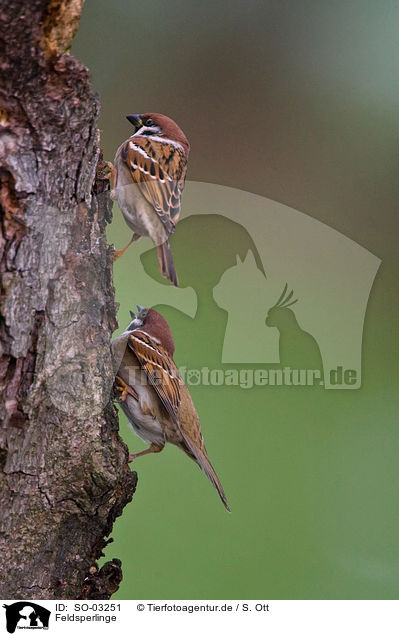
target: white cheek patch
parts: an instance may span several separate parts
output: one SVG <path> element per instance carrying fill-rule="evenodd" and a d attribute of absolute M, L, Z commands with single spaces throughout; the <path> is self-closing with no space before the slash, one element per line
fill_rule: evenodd
<path fill-rule="evenodd" d="M 133 137 L 144 135 L 148 134 L 152 136 L 161 133 L 161 129 L 157 126 L 146 126 L 144 125 L 134 133 Z"/>

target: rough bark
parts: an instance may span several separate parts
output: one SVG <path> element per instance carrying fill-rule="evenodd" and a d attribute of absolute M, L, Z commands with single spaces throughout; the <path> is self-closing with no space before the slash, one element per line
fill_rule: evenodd
<path fill-rule="evenodd" d="M 106 244 L 105 225 L 112 218 L 96 126 L 99 104 L 92 92 L 87 70 L 67 52 L 78 23 L 83 0 L 0 0 L 0 203 L 1 207 L 0 228 L 0 555 L 0 598 L 108 598 L 118 586 L 121 576 L 119 560 L 115 559 L 99 572 L 95 565 L 115 520 L 134 493 L 137 477 L 127 466 L 127 449 L 119 437 L 117 417 L 111 399 L 113 378 L 110 348 L 111 333 L 117 325 L 112 280 L 112 250 Z"/>

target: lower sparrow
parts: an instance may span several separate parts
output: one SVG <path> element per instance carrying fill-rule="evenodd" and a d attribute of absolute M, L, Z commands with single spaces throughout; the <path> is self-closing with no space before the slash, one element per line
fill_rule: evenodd
<path fill-rule="evenodd" d="M 226 509 L 230 511 L 222 486 L 208 458 L 201 431 L 199 418 L 188 390 L 183 381 L 173 360 L 174 350 L 174 343 L 171 331 L 167 322 L 156 310 L 138 307 L 138 315 L 131 312 L 132 320 L 124 332 L 112 342 L 112 347 L 116 377 L 116 388 L 120 391 L 119 402 L 134 432 L 145 441 L 150 443 L 149 449 L 129 456 L 129 462 L 141 455 L 161 451 L 167 442 L 174 444 L 180 448 L 200 466 L 217 490 Z"/>

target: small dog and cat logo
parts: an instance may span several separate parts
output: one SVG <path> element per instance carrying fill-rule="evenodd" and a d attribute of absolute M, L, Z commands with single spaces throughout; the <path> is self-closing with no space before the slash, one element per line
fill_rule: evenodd
<path fill-rule="evenodd" d="M 8 633 L 13 634 L 16 629 L 48 629 L 49 621 L 51 612 L 47 609 L 33 602 L 20 601 L 8 605 L 4 604 L 6 619 L 6 627 Z"/>

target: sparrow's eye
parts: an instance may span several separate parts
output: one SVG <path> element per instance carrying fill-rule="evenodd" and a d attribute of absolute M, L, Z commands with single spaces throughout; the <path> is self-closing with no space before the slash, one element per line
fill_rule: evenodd
<path fill-rule="evenodd" d="M 153 121 L 151 118 L 148 118 L 146 121 L 146 125 L 148 126 L 152 126 L 154 122 Z"/>

